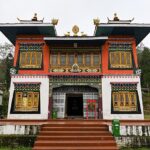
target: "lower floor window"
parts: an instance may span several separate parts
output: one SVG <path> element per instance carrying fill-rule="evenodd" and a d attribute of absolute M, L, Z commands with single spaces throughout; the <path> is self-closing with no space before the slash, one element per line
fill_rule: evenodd
<path fill-rule="evenodd" d="M 14 110 L 16 111 L 23 112 L 21 111 L 26 112 L 30 111 L 34 112 L 37 112 L 39 108 L 39 92 L 21 92 L 17 91 L 15 94 L 15 101 Z"/>
<path fill-rule="evenodd" d="M 135 91 L 113 91 L 112 94 L 112 106 L 113 112 L 137 112 L 138 110 L 138 99 L 137 92 Z"/>

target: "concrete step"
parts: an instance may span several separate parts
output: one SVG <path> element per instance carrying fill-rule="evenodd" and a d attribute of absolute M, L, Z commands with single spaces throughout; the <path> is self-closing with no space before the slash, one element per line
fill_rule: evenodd
<path fill-rule="evenodd" d="M 61 121 L 56 120 L 58 121 L 53 121 L 48 123 L 41 126 L 41 129 L 34 144 L 33 150 L 119 150 L 117 146 L 114 138 L 110 132 L 109 131 L 108 126 L 104 124 L 97 121 L 89 121 L 83 120 L 74 121 L 76 120 L 71 121 L 59 120 Z"/>
<path fill-rule="evenodd" d="M 108 131 L 108 127 L 107 126 L 101 127 L 84 127 L 86 126 L 82 127 L 69 127 L 63 126 L 65 127 L 44 127 L 40 130 L 43 131 Z"/>
<path fill-rule="evenodd" d="M 83 147 L 76 147 L 78 146 L 74 147 L 51 147 L 47 146 L 41 147 L 37 146 L 39 147 L 34 147 L 33 150 L 118 150 L 120 149 L 115 146 L 108 146 L 104 147 L 98 146 L 93 146 L 92 148 L 87 146 Z"/>
<path fill-rule="evenodd" d="M 92 135 L 88 136 L 80 136 L 82 135 L 78 136 L 43 136 L 39 135 L 37 138 L 37 140 L 50 140 L 48 141 L 52 140 L 56 140 L 59 141 L 60 139 L 60 142 L 63 138 L 64 142 L 66 140 L 71 140 L 69 141 L 74 140 L 88 140 L 86 141 L 91 140 L 114 140 L 114 137 L 112 135 L 108 136 L 99 136 L 101 135 L 97 136 L 90 136 Z"/>
<path fill-rule="evenodd" d="M 100 124 L 96 123 L 96 124 L 90 122 L 88 123 L 78 123 L 72 122 L 62 123 L 60 122 L 59 124 L 59 121 L 57 125 L 57 123 L 45 124 L 41 126 L 44 127 L 106 127 L 108 126 L 104 124 Z"/>
<path fill-rule="evenodd" d="M 108 146 L 106 145 L 112 146 L 116 146 L 116 145 L 115 141 L 111 140 L 91 140 L 87 142 L 86 140 L 82 141 L 78 140 L 70 141 L 71 140 L 65 141 L 62 139 L 62 141 L 55 141 L 57 140 L 53 141 L 54 140 L 48 141 L 50 140 L 42 141 L 44 140 L 40 141 L 39 140 L 35 142 L 35 146 L 52 146 L 50 147 L 55 146 L 60 147 L 64 146 L 66 147 L 75 146 L 82 147 L 86 146 L 91 147 L 91 150 L 93 146 Z"/>
<path fill-rule="evenodd" d="M 73 135 L 74 136 L 80 136 L 81 135 L 92 136 L 90 135 L 95 136 L 101 135 L 102 136 L 111 135 L 111 133 L 107 131 L 40 131 L 40 133 L 38 134 L 43 135 L 52 135 L 50 136 L 54 135 L 55 137 L 55 135 L 64 136 L 69 136 Z"/>

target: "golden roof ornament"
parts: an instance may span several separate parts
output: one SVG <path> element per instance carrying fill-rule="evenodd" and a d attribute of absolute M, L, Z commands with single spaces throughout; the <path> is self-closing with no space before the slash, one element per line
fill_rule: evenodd
<path fill-rule="evenodd" d="M 34 13 L 34 18 L 33 16 L 32 21 L 37 21 L 38 20 L 37 17 L 37 13 Z"/>
<path fill-rule="evenodd" d="M 88 35 L 83 32 L 81 32 L 81 36 L 86 36 Z"/>
<path fill-rule="evenodd" d="M 72 32 L 75 34 L 72 36 L 78 36 L 79 28 L 77 25 L 74 25 L 72 29 Z"/>
<path fill-rule="evenodd" d="M 114 13 L 114 19 L 112 20 L 117 21 L 119 21 L 119 18 L 117 17 L 117 13 Z"/>
<path fill-rule="evenodd" d="M 30 19 L 32 20 L 24 20 L 17 18 L 17 20 L 21 23 L 43 23 L 44 19 L 44 17 L 42 20 L 38 20 L 37 13 L 34 13 L 34 16 Z"/>
<path fill-rule="evenodd" d="M 58 23 L 58 19 L 54 19 L 54 17 L 51 21 L 51 22 L 53 25 L 57 25 Z"/>
<path fill-rule="evenodd" d="M 95 26 L 98 26 L 100 23 L 100 19 L 98 18 L 94 19 L 93 18 L 93 22 Z"/>
<path fill-rule="evenodd" d="M 70 37 L 70 32 L 68 32 L 63 35 L 68 37 L 69 35 Z"/>

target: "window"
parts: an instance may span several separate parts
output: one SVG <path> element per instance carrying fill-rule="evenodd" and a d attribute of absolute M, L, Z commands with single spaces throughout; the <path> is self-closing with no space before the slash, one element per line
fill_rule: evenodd
<path fill-rule="evenodd" d="M 100 64 L 100 60 L 98 59 L 100 59 L 99 56 L 100 55 L 95 55 L 94 53 L 93 58 L 93 65 L 97 65 L 96 66 Z"/>
<path fill-rule="evenodd" d="M 58 56 L 56 55 L 52 55 L 51 60 L 52 58 L 52 65 L 57 65 L 58 61 L 57 58 L 58 60 Z"/>
<path fill-rule="evenodd" d="M 139 102 L 136 88 L 138 86 L 135 84 L 123 84 L 119 83 L 113 84 L 112 82 L 112 113 L 120 113 L 118 112 L 123 113 L 133 112 L 137 113 L 140 112 L 139 106 Z"/>
<path fill-rule="evenodd" d="M 131 111 L 137 111 L 137 97 L 136 92 L 122 91 L 118 91 L 120 92 L 114 92 L 112 93 L 113 105 L 113 110 L 116 111 L 124 112 Z"/>
<path fill-rule="evenodd" d="M 109 46 L 109 60 L 110 68 L 123 68 L 127 69 L 128 68 L 132 68 L 132 44 L 130 43 L 115 43 L 114 45 L 112 42 Z"/>
<path fill-rule="evenodd" d="M 91 64 L 91 56 L 89 55 L 85 55 L 85 63 L 87 66 Z"/>
<path fill-rule="evenodd" d="M 28 112 L 33 111 L 31 112 L 36 112 L 38 111 L 39 103 L 39 92 L 16 92 L 15 97 L 15 107 L 14 111 L 19 112 Z"/>
<path fill-rule="evenodd" d="M 22 68 L 41 68 L 42 64 L 42 44 L 20 44 L 20 52 L 19 67 Z"/>
<path fill-rule="evenodd" d="M 131 52 L 121 52 L 115 51 L 117 52 L 110 52 L 109 55 L 110 59 L 109 57 L 110 63 L 110 67 L 113 68 L 132 68 L 132 61 Z"/>
<path fill-rule="evenodd" d="M 12 113 L 31 113 L 29 112 L 35 113 L 39 113 L 40 109 L 39 107 L 40 101 L 40 84 L 38 83 L 31 84 L 25 83 L 27 84 L 23 83 L 24 84 L 19 83 L 15 83 L 15 91 L 13 100 Z"/>
<path fill-rule="evenodd" d="M 78 54 L 77 57 L 77 62 L 79 66 L 82 65 L 83 65 L 83 55 L 82 54 Z"/>
<path fill-rule="evenodd" d="M 66 65 L 66 55 L 64 54 L 65 55 L 61 55 L 60 62 L 61 65 Z"/>
<path fill-rule="evenodd" d="M 75 60 L 74 59 L 74 55 L 69 55 L 69 65 L 73 66 L 72 65 L 74 64 Z"/>
<path fill-rule="evenodd" d="M 90 51 L 87 52 L 82 50 L 83 51 L 78 51 L 73 49 L 72 52 L 69 48 L 69 50 L 64 49 L 64 51 L 60 51 L 60 49 L 56 49 L 56 51 L 52 50 L 51 54 L 50 55 L 50 66 L 49 68 L 50 72 L 73 72 L 74 70 L 72 68 L 74 64 L 77 64 L 78 70 L 80 72 L 101 72 L 101 58 L 100 53 L 98 48 L 97 52 L 96 50 Z"/>

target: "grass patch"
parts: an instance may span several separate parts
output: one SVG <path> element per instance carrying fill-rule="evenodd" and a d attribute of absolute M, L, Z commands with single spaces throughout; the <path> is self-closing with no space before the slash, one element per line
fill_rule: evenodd
<path fill-rule="evenodd" d="M 16 148 L 6 147 L 0 147 L 0 150 L 32 150 L 32 148 L 28 147 L 20 147 Z"/>
<path fill-rule="evenodd" d="M 148 115 L 144 115 L 145 120 L 150 120 L 150 114 Z"/>
<path fill-rule="evenodd" d="M 145 119 L 149 119 L 150 121 L 150 108 L 149 110 L 150 106 L 150 94 L 143 94 L 143 101 L 144 113 L 144 117 Z"/>
<path fill-rule="evenodd" d="M 141 147 L 143 148 L 122 148 L 119 150 L 150 150 L 150 148 L 146 147 Z"/>

